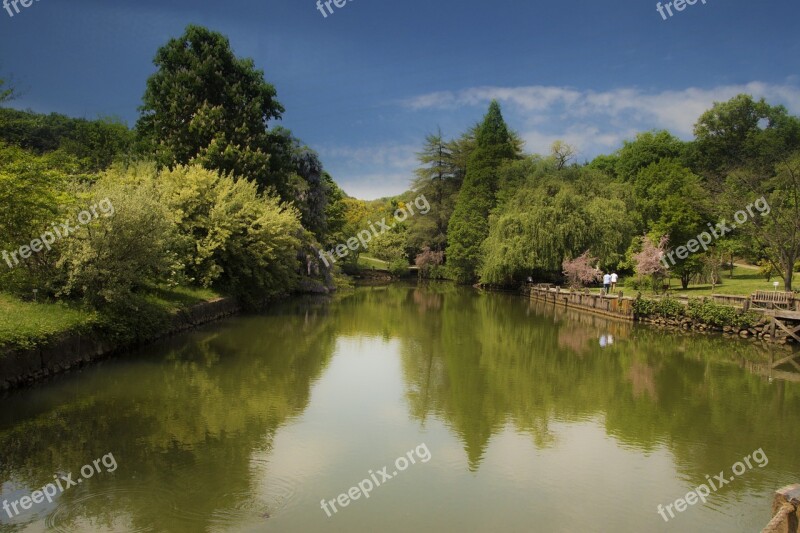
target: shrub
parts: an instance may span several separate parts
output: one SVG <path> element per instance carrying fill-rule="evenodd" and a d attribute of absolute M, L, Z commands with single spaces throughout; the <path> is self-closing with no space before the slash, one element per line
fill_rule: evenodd
<path fill-rule="evenodd" d="M 633 306 L 634 312 L 636 316 L 646 316 L 664 318 L 677 318 L 685 315 L 686 309 L 677 299 L 670 297 L 666 297 L 658 300 L 650 299 L 644 299 L 640 297 L 635 300 Z"/>
<path fill-rule="evenodd" d="M 634 291 L 640 291 L 644 292 L 653 290 L 652 282 L 652 278 L 646 277 L 631 276 L 624 279 L 623 285 L 626 289 L 630 289 Z"/>
<path fill-rule="evenodd" d="M 752 312 L 742 313 L 732 307 L 723 305 L 707 300 L 690 300 L 687 311 L 687 316 L 697 321 L 714 326 L 720 327 L 728 325 L 738 328 L 750 327 L 758 321 L 758 315 Z"/>
<path fill-rule="evenodd" d="M 394 259 L 389 265 L 389 270 L 392 275 L 399 277 L 404 276 L 408 274 L 409 265 L 407 259 Z"/>

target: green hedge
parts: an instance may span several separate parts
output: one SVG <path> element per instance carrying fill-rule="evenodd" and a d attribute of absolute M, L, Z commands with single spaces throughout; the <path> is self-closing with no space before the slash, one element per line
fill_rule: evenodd
<path fill-rule="evenodd" d="M 753 312 L 742 313 L 735 308 L 719 304 L 709 300 L 691 299 L 688 303 L 688 307 L 680 303 L 677 299 L 669 297 L 656 300 L 639 298 L 634 301 L 633 307 L 635 315 L 639 317 L 664 318 L 672 319 L 686 317 L 696 321 L 718 327 L 729 326 L 740 328 L 750 327 L 758 321 L 758 315 Z"/>

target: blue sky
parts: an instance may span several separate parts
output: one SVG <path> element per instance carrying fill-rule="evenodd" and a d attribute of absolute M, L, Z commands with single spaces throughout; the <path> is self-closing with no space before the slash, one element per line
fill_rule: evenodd
<path fill-rule="evenodd" d="M 325 166 L 348 193 L 367 200 L 407 190 L 424 136 L 440 127 L 447 137 L 457 136 L 482 117 L 492 97 L 501 101 L 507 122 L 524 137 L 528 152 L 545 152 L 554 139 L 564 139 L 577 146 L 581 160 L 612 151 L 638 131 L 663 127 L 688 140 L 694 120 L 712 104 L 744 91 L 787 106 L 792 113 L 800 115 L 800 4 L 793 0 L 701 0 L 664 21 L 651 0 L 587 1 L 353 0 L 324 19 L 313 0 L 206 1 L 39 0 L 12 17 L 0 10 L 0 73 L 11 77 L 23 93 L 13 106 L 90 118 L 113 114 L 133 124 L 156 49 L 191 23 L 204 25 L 228 35 L 237 55 L 252 57 L 278 91 L 278 98 L 287 110 L 282 123 L 321 154 Z"/>

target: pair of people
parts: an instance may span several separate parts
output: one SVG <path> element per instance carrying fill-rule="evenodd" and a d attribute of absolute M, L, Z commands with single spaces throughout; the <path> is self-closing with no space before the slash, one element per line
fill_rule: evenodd
<path fill-rule="evenodd" d="M 603 279 L 603 284 L 604 292 L 607 294 L 612 291 L 616 290 L 616 286 L 618 281 L 618 275 L 614 272 L 610 274 L 608 273 L 604 274 Z"/>

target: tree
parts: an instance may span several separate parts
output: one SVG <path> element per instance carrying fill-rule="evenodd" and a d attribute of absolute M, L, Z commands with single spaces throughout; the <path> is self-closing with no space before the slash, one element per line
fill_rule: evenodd
<path fill-rule="evenodd" d="M 439 251 L 445 250 L 447 242 L 448 223 L 454 208 L 459 184 L 456 175 L 457 171 L 451 145 L 444 140 L 440 129 L 436 134 L 427 134 L 423 150 L 416 155 L 421 165 L 416 171 L 416 178 L 413 183 L 413 188 L 416 193 L 425 195 L 431 206 L 431 212 L 424 217 L 415 217 L 410 224 L 410 232 L 416 248 L 421 249 L 427 246 Z"/>
<path fill-rule="evenodd" d="M 590 255 L 588 250 L 576 258 L 571 260 L 566 260 L 562 263 L 563 273 L 572 288 L 580 288 L 587 284 L 593 283 L 602 278 L 602 273 L 597 267 L 598 262 L 597 258 Z"/>
<path fill-rule="evenodd" d="M 58 294 L 79 297 L 95 308 L 102 310 L 109 308 L 135 310 L 131 304 L 133 295 L 152 284 L 168 281 L 173 273 L 180 269 L 174 249 L 175 241 L 175 227 L 170 222 L 167 207 L 159 201 L 155 181 L 145 183 L 116 179 L 113 172 L 92 188 L 90 194 L 97 200 L 107 199 L 113 208 L 112 214 L 91 224 L 79 227 L 76 233 L 63 241 L 63 252 L 57 264 L 65 272 L 65 281 Z"/>
<path fill-rule="evenodd" d="M 760 183 L 760 189 L 767 193 L 753 202 L 754 193 L 760 192 L 752 182 L 752 175 L 744 172 L 735 172 L 729 180 L 729 204 L 738 201 L 740 210 L 752 212 L 746 223 L 738 225 L 737 230 L 748 236 L 764 256 L 783 277 L 785 291 L 792 291 L 794 265 L 800 257 L 800 151 L 786 160 L 777 164 L 772 176 Z"/>
<path fill-rule="evenodd" d="M 172 39 L 157 52 L 154 63 L 158 69 L 148 80 L 137 128 L 144 146 L 156 154 L 159 164 L 171 167 L 197 162 L 205 167 L 257 182 L 262 189 L 272 186 L 286 199 L 286 180 L 271 165 L 271 150 L 287 141 L 285 137 L 270 135 L 267 130 L 268 121 L 281 118 L 284 109 L 276 99 L 276 89 L 264 80 L 263 71 L 256 69 L 251 59 L 240 59 L 235 56 L 226 37 L 202 27 L 189 25 L 181 38 Z"/>
<path fill-rule="evenodd" d="M 441 277 L 440 267 L 444 264 L 444 252 L 440 251 L 433 251 L 427 246 L 423 248 L 421 253 L 416 256 L 415 263 L 418 269 L 418 274 L 420 278 L 424 278 L 437 279 Z"/>
<path fill-rule="evenodd" d="M 641 250 L 632 256 L 636 273 L 640 276 L 651 276 L 653 289 L 654 291 L 658 292 L 661 279 L 666 275 L 668 269 L 662 261 L 665 254 L 666 247 L 669 241 L 667 236 L 662 236 L 657 246 L 646 235 L 641 237 Z"/>
<path fill-rule="evenodd" d="M 469 158 L 465 180 L 459 194 L 453 214 L 450 221 L 450 232 L 446 256 L 448 265 L 455 279 L 461 283 L 475 280 L 481 259 L 481 246 L 489 232 L 488 218 L 491 210 L 496 204 L 496 194 L 498 186 L 498 169 L 504 161 L 514 158 L 518 155 L 497 101 L 493 101 L 477 133 L 475 148 Z"/>
<path fill-rule="evenodd" d="M 615 163 L 615 172 L 621 181 L 626 182 L 634 181 L 639 171 L 663 159 L 672 159 L 681 160 L 686 150 L 686 144 L 665 130 L 639 133 L 633 141 L 625 141 L 623 147 L 616 153 L 616 161 L 599 160 L 596 164 L 603 167 L 610 163 Z"/>
<path fill-rule="evenodd" d="M 551 147 L 551 156 L 556 164 L 556 169 L 560 170 L 564 168 L 570 160 L 574 159 L 577 152 L 576 148 L 560 140 L 556 140 Z"/>
<path fill-rule="evenodd" d="M 792 152 L 800 148 L 800 119 L 790 115 L 783 106 L 770 106 L 763 98 L 757 102 L 750 95 L 740 94 L 728 101 L 715 103 L 712 108 L 701 115 L 695 125 L 697 163 L 702 170 L 719 182 L 733 170 L 745 168 L 760 175 L 768 175 L 779 161 L 785 158 Z"/>

